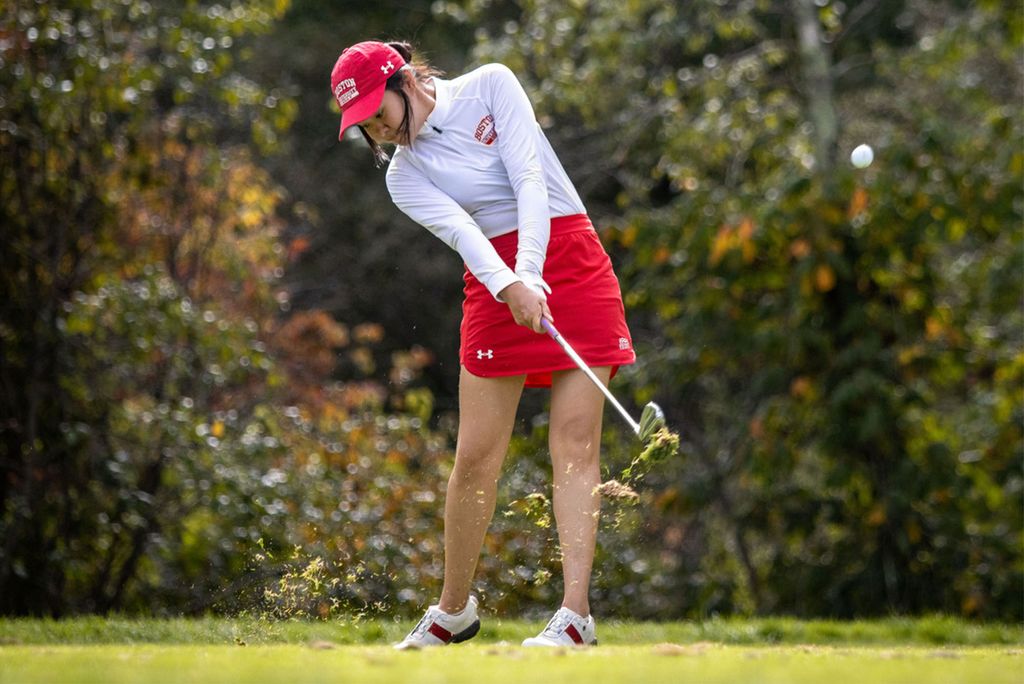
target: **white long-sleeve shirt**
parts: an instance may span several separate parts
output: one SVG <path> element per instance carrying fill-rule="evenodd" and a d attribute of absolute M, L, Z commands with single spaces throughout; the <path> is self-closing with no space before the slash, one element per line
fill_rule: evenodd
<path fill-rule="evenodd" d="M 471 273 L 494 295 L 519 279 L 535 289 L 544 286 L 542 278 L 551 218 L 585 213 L 585 207 L 536 120 L 532 105 L 513 72 L 501 64 L 488 64 L 450 81 L 434 77 L 435 105 L 424 126 L 410 146 L 398 146 L 387 172 L 387 187 L 396 206 L 459 253 Z M 497 254 L 488 239 L 519 229 L 516 269 L 509 269 Z"/>

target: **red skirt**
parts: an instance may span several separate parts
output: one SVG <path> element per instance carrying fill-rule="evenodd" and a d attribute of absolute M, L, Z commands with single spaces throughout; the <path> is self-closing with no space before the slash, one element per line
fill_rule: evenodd
<path fill-rule="evenodd" d="M 553 218 L 543 276 L 552 290 L 548 302 L 556 328 L 590 367 L 611 366 L 613 377 L 620 365 L 632 364 L 635 360 L 631 337 L 626 324 L 620 288 L 609 259 L 588 217 L 580 215 Z M 576 368 L 575 364 L 552 338 L 516 324 L 507 304 L 498 301 L 467 269 L 464 276 L 465 283 L 460 351 L 461 364 L 473 375 L 484 377 L 526 375 L 527 387 L 551 387 L 551 372 Z M 514 268 L 519 237 L 516 230 L 490 240 L 498 254 L 510 268 Z"/>

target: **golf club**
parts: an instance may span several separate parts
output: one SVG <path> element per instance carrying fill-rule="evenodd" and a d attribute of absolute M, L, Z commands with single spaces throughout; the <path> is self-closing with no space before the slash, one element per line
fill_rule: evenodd
<path fill-rule="evenodd" d="M 627 422 L 643 443 L 649 442 L 656 433 L 665 426 L 665 419 L 661 408 L 653 402 L 649 402 L 643 407 L 639 423 L 635 421 L 611 393 L 601 380 L 595 375 L 571 346 L 561 335 L 550 321 L 542 317 L 540 322 L 546 331 L 562 348 L 566 353 L 598 388 Z"/>

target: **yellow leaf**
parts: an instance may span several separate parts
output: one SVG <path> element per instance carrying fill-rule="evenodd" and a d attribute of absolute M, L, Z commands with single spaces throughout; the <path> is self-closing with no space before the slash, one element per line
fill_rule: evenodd
<path fill-rule="evenodd" d="M 742 254 L 744 263 L 750 264 L 756 256 L 756 247 L 754 241 L 745 241 L 742 246 Z"/>
<path fill-rule="evenodd" d="M 638 230 L 634 224 L 630 224 L 626 229 L 622 231 L 620 238 L 620 243 L 625 247 L 631 247 L 635 242 Z"/>
<path fill-rule="evenodd" d="M 905 366 L 912 363 L 924 354 L 924 350 L 921 345 L 913 345 L 911 346 L 900 350 L 898 354 L 898 363 Z"/>
<path fill-rule="evenodd" d="M 852 219 L 859 215 L 867 208 L 868 202 L 868 193 L 864 188 L 858 187 L 854 192 L 850 202 L 848 213 L 849 218 Z"/>
<path fill-rule="evenodd" d="M 812 388 L 810 379 L 805 376 L 796 377 L 791 383 L 790 390 L 791 395 L 798 398 L 805 398 L 810 395 Z"/>
<path fill-rule="evenodd" d="M 875 527 L 879 526 L 885 522 L 887 518 L 886 511 L 880 504 L 876 504 L 869 513 L 866 519 L 867 523 L 872 526 Z"/>
<path fill-rule="evenodd" d="M 960 218 L 953 218 L 948 223 L 948 228 L 950 239 L 955 242 L 960 241 L 965 236 L 967 229 L 967 222 Z"/>
<path fill-rule="evenodd" d="M 833 270 L 828 264 L 819 264 L 815 271 L 815 286 L 819 292 L 828 292 L 835 286 L 836 278 Z"/>
<path fill-rule="evenodd" d="M 238 215 L 239 223 L 245 228 L 250 229 L 258 227 L 263 219 L 263 215 L 259 212 L 252 209 L 242 209 Z"/>
<path fill-rule="evenodd" d="M 709 262 L 712 266 L 716 265 L 733 246 L 733 232 L 728 226 L 722 225 L 713 241 Z"/>
<path fill-rule="evenodd" d="M 753 240 L 753 236 L 755 227 L 753 221 L 748 217 L 744 217 L 737 231 L 738 238 L 740 243 L 743 261 L 748 264 L 752 262 L 756 255 L 756 246 Z"/>
<path fill-rule="evenodd" d="M 811 251 L 811 247 L 807 240 L 801 238 L 792 242 L 790 246 L 790 252 L 793 257 L 797 259 L 801 259 L 807 256 Z"/>
<path fill-rule="evenodd" d="M 213 436 L 219 439 L 223 437 L 225 431 L 225 427 L 223 422 L 219 420 L 214 422 L 212 426 L 210 431 Z"/>
<path fill-rule="evenodd" d="M 752 220 L 748 217 L 744 217 L 737 231 L 739 238 L 743 241 L 750 241 L 754 232 L 754 225 Z"/>

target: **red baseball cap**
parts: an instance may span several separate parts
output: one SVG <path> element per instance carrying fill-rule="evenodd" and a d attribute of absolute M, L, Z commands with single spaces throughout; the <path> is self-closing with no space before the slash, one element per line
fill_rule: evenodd
<path fill-rule="evenodd" d="M 342 112 L 341 127 L 339 133 L 339 141 L 348 127 L 360 123 L 376 113 L 382 101 L 387 79 L 406 63 L 398 51 L 385 43 L 374 41 L 365 41 L 346 48 L 340 55 L 333 69 L 331 79 L 331 90 Z"/>

